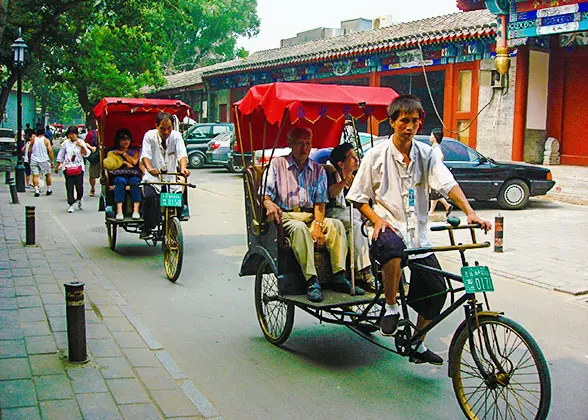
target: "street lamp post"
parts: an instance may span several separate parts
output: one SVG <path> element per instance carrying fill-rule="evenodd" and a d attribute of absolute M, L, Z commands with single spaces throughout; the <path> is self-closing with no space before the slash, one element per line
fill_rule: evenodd
<path fill-rule="evenodd" d="M 24 66 L 25 58 L 25 53 L 28 47 L 21 36 L 21 30 L 19 27 L 19 36 L 11 46 L 14 53 L 14 63 L 17 74 L 17 164 L 15 174 L 16 172 L 16 187 L 18 192 L 25 192 L 25 170 L 24 166 L 22 148 L 24 144 L 22 137 L 22 89 L 21 70 Z"/>

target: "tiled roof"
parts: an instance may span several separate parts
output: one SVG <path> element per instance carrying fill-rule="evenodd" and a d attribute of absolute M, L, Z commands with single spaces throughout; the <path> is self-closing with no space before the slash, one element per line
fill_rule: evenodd
<path fill-rule="evenodd" d="M 239 59 L 236 59 L 230 61 L 219 63 L 213 65 L 175 74 L 174 75 L 166 76 L 167 84 L 157 89 L 157 91 L 162 91 L 176 89 L 189 86 L 197 85 L 202 83 L 202 75 L 204 72 L 217 70 L 226 66 L 232 66 L 243 60 Z"/>
<path fill-rule="evenodd" d="M 234 63 L 215 69 L 206 69 L 201 76 L 206 77 L 279 66 L 294 63 L 319 61 L 329 59 L 335 59 L 354 55 L 367 54 L 408 47 L 415 45 L 417 41 L 423 44 L 429 44 L 459 39 L 494 35 L 497 27 L 496 18 L 489 10 L 485 9 L 471 12 L 462 12 L 394 25 L 375 30 L 353 33 L 341 36 L 313 41 L 285 47 L 257 52 L 242 60 L 234 60 Z"/>

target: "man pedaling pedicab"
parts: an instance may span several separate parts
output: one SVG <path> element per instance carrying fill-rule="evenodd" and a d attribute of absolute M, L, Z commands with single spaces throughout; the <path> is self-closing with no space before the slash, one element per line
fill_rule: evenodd
<path fill-rule="evenodd" d="M 412 95 L 400 95 L 388 107 L 389 122 L 394 131 L 391 140 L 373 147 L 366 154 L 346 198 L 357 206 L 362 214 L 371 222 L 372 244 L 370 250 L 372 257 L 380 263 L 382 268 L 382 278 L 386 303 L 386 311 L 380 322 L 381 333 L 387 337 L 395 334 L 400 316 L 397 294 L 402 272 L 401 260 L 404 248 L 431 247 L 427 232 L 429 193 L 430 187 L 449 197 L 466 215 L 469 224 L 480 224 L 485 233 L 491 229 L 491 223 L 478 217 L 451 173 L 427 144 L 412 140 L 419 128 L 424 112 L 419 99 Z M 418 313 L 417 328 L 422 329 L 441 313 L 446 297 L 446 284 L 443 276 L 411 268 L 410 288 L 407 299 L 410 306 Z M 427 348 L 421 340 L 414 348 L 409 360 L 414 363 L 442 364 L 444 359 Z M 433 253 L 411 256 L 411 260 L 430 267 L 441 268 Z M 432 297 L 422 300 L 417 299 L 432 295 Z M 373 208 L 368 204 L 372 200 Z"/>
<path fill-rule="evenodd" d="M 187 153 L 181 133 L 173 129 L 171 113 L 161 112 L 156 115 L 156 128 L 146 132 L 143 139 L 141 155 L 140 159 L 146 170 L 141 182 L 160 182 L 159 175 L 163 172 L 179 172 L 185 177 L 189 176 L 190 172 L 187 168 Z M 160 219 L 158 202 L 161 189 L 161 185 L 144 185 L 144 205 L 143 209 L 144 217 L 144 223 L 140 238 L 144 239 L 151 236 L 151 230 L 157 226 Z M 162 182 L 176 182 L 176 175 L 163 175 Z M 177 192 L 181 191 L 181 186 L 172 185 L 169 192 Z"/>
<path fill-rule="evenodd" d="M 325 207 L 329 199 L 327 189 L 327 179 L 325 170 L 321 165 L 309 159 L 312 143 L 312 131 L 307 128 L 292 128 L 287 135 L 288 146 L 293 150 L 288 156 L 273 158 L 267 170 L 268 172 L 263 202 L 268 218 L 282 224 L 289 239 L 293 252 L 307 283 L 307 299 L 313 302 L 321 302 L 323 299 L 321 286 L 318 281 L 314 258 L 314 249 L 326 247 L 329 253 L 333 275 L 332 289 L 338 291 L 351 294 L 352 285 L 345 275 L 345 269 L 347 253 L 347 240 L 344 226 L 340 220 L 325 217 Z M 364 290 L 356 286 L 355 294 L 365 294 Z"/>

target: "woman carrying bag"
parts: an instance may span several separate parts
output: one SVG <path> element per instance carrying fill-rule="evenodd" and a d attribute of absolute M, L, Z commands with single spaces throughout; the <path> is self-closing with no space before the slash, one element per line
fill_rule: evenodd
<path fill-rule="evenodd" d="M 67 140 L 63 142 L 61 148 L 58 153 L 57 159 L 58 165 L 56 169 L 56 174 L 59 170 L 63 171 L 65 179 L 68 205 L 68 213 L 73 213 L 75 210 L 74 205 L 77 201 L 79 210 L 83 209 L 84 158 L 88 156 L 90 152 L 84 141 L 78 138 L 78 129 L 74 126 L 69 126 L 66 132 Z M 74 188 L 75 190 L 75 199 L 74 196 Z"/>

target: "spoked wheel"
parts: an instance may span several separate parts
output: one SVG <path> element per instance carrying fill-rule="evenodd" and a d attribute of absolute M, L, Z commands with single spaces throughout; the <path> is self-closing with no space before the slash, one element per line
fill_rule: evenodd
<path fill-rule="evenodd" d="M 549 371 L 544 357 L 536 342 L 525 329 L 515 322 L 505 317 L 480 316 L 470 339 L 467 326 L 457 331 L 458 335 L 450 349 L 450 374 L 459 404 L 468 419 L 546 419 L 549 410 L 551 397 L 551 387 Z"/>
<path fill-rule="evenodd" d="M 117 230 L 118 226 L 116 223 L 106 222 L 106 227 L 108 239 L 109 248 L 114 251 L 116 246 L 117 236 Z"/>
<path fill-rule="evenodd" d="M 183 260 L 183 236 L 179 219 L 176 217 L 172 217 L 169 222 L 169 226 L 168 233 L 163 242 L 164 256 L 164 265 L 167 277 L 170 281 L 175 282 L 178 278 L 180 274 Z"/>
<path fill-rule="evenodd" d="M 292 330 L 294 319 L 294 306 L 290 303 L 286 303 L 277 299 L 278 295 L 278 279 L 274 272 L 268 272 L 268 264 L 264 261 L 259 265 L 255 282 L 255 303 L 258 320 L 264 335 L 269 342 L 278 346 L 284 343 L 288 338 Z"/>
<path fill-rule="evenodd" d="M 376 304 L 371 307 L 367 313 L 367 316 L 371 318 L 375 316 L 375 320 L 371 319 L 364 321 L 358 319 L 353 319 L 359 322 L 358 323 L 350 327 L 365 335 L 368 335 L 379 330 L 379 326 L 378 321 L 383 313 L 384 309 L 384 305 Z M 357 305 L 354 305 L 354 311 L 359 314 L 363 313 L 369 304 L 361 304 Z M 354 318 L 352 315 L 352 319 Z"/>

